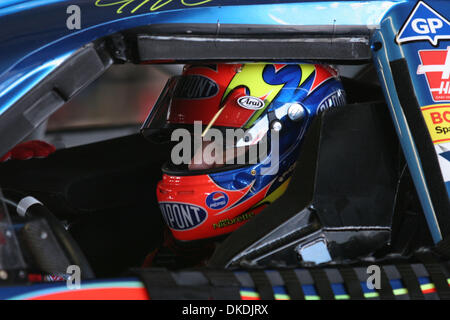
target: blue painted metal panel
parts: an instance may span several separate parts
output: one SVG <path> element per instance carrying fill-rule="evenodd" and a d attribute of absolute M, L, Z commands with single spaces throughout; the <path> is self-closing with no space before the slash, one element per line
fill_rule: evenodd
<path fill-rule="evenodd" d="M 279 1 L 269 4 L 265 1 L 214 0 L 204 1 L 191 0 L 169 1 L 139 1 L 81 0 L 77 1 L 59 0 L 45 0 L 23 1 L 18 0 L 4 2 L 0 7 L 0 22 L 7 27 L 0 34 L 0 113 L 4 112 L 26 92 L 60 64 L 72 53 L 87 43 L 122 30 L 153 24 L 188 23 L 213 23 L 283 25 L 378 25 L 381 18 L 389 8 L 400 1 L 297 1 L 289 0 Z M 81 10 L 81 30 L 69 30 L 66 25 L 68 5 L 78 5 Z"/>
<path fill-rule="evenodd" d="M 416 97 L 420 106 L 425 107 L 450 100 L 450 95 L 441 99 L 441 101 L 436 101 L 435 88 L 429 84 L 427 73 L 419 71 L 422 64 L 420 53 L 422 50 L 429 51 L 432 55 L 446 49 L 450 35 L 445 40 L 445 35 L 450 29 L 450 25 L 445 24 L 445 17 L 450 17 L 450 2 L 438 0 L 424 2 L 411 1 L 399 4 L 392 8 L 380 23 L 380 29 L 374 34 L 373 43 L 381 43 L 381 49 L 374 51 L 374 60 L 398 135 L 421 203 L 434 241 L 439 242 L 443 237 L 436 215 L 435 206 L 431 201 L 430 188 L 427 184 L 423 168 L 424 164 L 418 154 L 417 143 L 413 138 L 411 133 L 414 129 L 409 126 L 397 94 L 391 69 L 390 62 L 402 59 L 406 59 Z M 445 163 L 444 159 L 438 159 L 446 182 L 450 180 L 449 172 L 450 166 Z M 442 16 L 436 16 L 438 11 Z M 424 114 L 425 121 L 429 120 Z"/>

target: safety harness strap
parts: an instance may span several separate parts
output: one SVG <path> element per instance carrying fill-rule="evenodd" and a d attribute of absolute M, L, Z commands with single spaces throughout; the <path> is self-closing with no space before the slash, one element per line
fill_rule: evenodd
<path fill-rule="evenodd" d="M 262 300 L 274 300 L 274 294 L 272 286 L 264 270 L 250 270 L 249 273 L 255 285 L 255 287 L 259 294 Z"/>
<path fill-rule="evenodd" d="M 152 286 L 177 286 L 176 282 L 169 271 L 164 268 L 151 268 L 147 269 L 140 269 L 132 270 L 133 273 L 137 273 L 140 278 L 144 281 L 144 284 L 148 284 Z"/>
<path fill-rule="evenodd" d="M 170 272 L 163 268 L 151 268 L 149 269 L 138 269 L 134 270 L 147 288 L 149 295 L 152 300 L 169 300 L 178 299 L 199 300 L 222 299 L 240 299 L 240 284 L 235 277 L 233 273 L 227 270 L 220 271 L 208 270 L 193 270 L 177 272 Z"/>
<path fill-rule="evenodd" d="M 296 300 L 304 300 L 305 296 L 302 288 L 301 283 L 297 275 L 293 269 L 287 269 L 285 270 L 280 270 L 280 274 L 283 279 L 286 289 L 291 299 Z"/>
<path fill-rule="evenodd" d="M 442 263 L 441 260 L 444 259 L 448 260 L 450 256 L 450 238 L 447 237 L 430 250 L 420 250 L 414 254 L 423 264 L 433 284 L 437 294 L 440 299 L 450 299 L 450 291 L 448 279 L 450 274 L 448 267 L 448 263 Z"/>
<path fill-rule="evenodd" d="M 425 263 L 424 265 L 431 278 L 431 281 L 434 285 L 438 295 L 441 300 L 446 300 L 450 299 L 450 290 L 448 280 L 447 281 L 448 275 L 444 271 L 441 264 L 435 263 Z"/>
<path fill-rule="evenodd" d="M 338 269 L 343 279 L 346 288 L 349 294 L 351 299 L 364 299 L 364 296 L 360 282 L 358 278 L 354 269 L 352 268 L 347 267 L 343 267 Z"/>
<path fill-rule="evenodd" d="M 150 299 L 155 300 L 187 299 L 196 300 L 210 299 L 209 291 L 207 287 L 203 285 L 195 286 L 189 286 L 181 287 L 170 272 L 165 269 L 157 268 L 153 268 L 149 269 L 139 269 L 135 271 L 143 282 L 148 291 Z"/>
<path fill-rule="evenodd" d="M 238 300 L 241 298 L 239 292 L 240 288 L 240 284 L 233 272 L 231 272 L 224 270 L 207 270 L 203 272 L 207 278 L 212 286 L 212 298 L 215 299 L 234 300 Z"/>
<path fill-rule="evenodd" d="M 392 287 L 390 283 L 390 280 L 387 275 L 383 267 L 380 267 L 380 287 L 376 289 L 378 293 L 381 300 L 395 300 L 395 295 L 394 295 Z"/>
<path fill-rule="evenodd" d="M 334 300 L 334 295 L 333 291 L 331 287 L 331 284 L 327 276 L 327 275 L 323 269 L 322 269 L 315 268 L 310 270 L 311 274 L 314 280 L 314 284 L 316 288 L 321 299 L 326 300 Z"/>
<path fill-rule="evenodd" d="M 400 264 L 396 266 L 401 276 L 402 281 L 406 287 L 407 288 L 410 299 L 417 300 L 423 300 L 424 298 L 419 282 L 419 281 L 415 273 L 409 264 Z"/>

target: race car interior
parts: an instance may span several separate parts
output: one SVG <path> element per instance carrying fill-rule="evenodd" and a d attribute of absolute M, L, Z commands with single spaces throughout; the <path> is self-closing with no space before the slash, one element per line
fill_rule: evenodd
<path fill-rule="evenodd" d="M 375 71 L 371 65 L 367 45 L 343 40 L 340 52 L 322 50 L 328 43 L 326 33 L 310 46 L 301 41 L 296 45 L 286 47 L 284 52 L 241 46 L 238 52 L 232 47 L 218 47 L 207 52 L 184 38 L 167 40 L 166 33 L 178 34 L 183 25 L 174 30 L 154 26 L 151 31 L 144 29 L 113 36 L 85 47 L 74 56 L 86 66 L 73 71 L 75 63 L 64 66 L 22 102 L 25 111 L 28 105 L 26 100 L 40 93 L 39 105 L 46 106 L 40 114 L 22 113 L 42 121 L 114 63 L 133 62 L 146 69 L 148 63 L 172 62 L 176 63 L 226 61 L 271 61 L 268 56 L 278 60 L 327 62 L 338 66 L 353 64 L 365 66 L 355 77 L 342 77 L 348 105 L 329 109 L 322 113 L 308 130 L 290 184 L 285 194 L 233 233 L 213 240 L 176 243 L 177 251 L 162 252 L 151 266 L 178 269 L 201 266 L 218 268 L 280 266 L 305 266 L 324 263 L 351 263 L 388 259 L 410 259 L 417 250 L 433 244 L 428 230 L 422 227 L 426 222 L 394 129 Z M 169 145 L 150 142 L 139 133 L 59 150 L 44 159 L 12 160 L 0 164 L 1 187 L 7 211 L 14 226 L 24 261 L 23 269 L 31 273 L 61 274 L 69 264 L 81 265 L 86 278 L 120 277 L 127 274 L 129 269 L 141 267 L 149 254 L 163 245 L 167 228 L 159 209 L 155 189 L 161 177 L 161 167 L 170 155 Z M 18 201 L 30 195 L 42 203 L 41 209 L 21 215 L 16 214 Z M 24 126 L 21 135 L 11 135 L 2 144 L 2 150 L 19 142 L 37 126 Z M 204 35 L 209 29 L 191 27 L 191 32 Z M 265 30 L 248 30 L 251 36 L 260 36 Z M 231 26 L 227 36 L 240 32 Z M 58 88 L 57 95 L 53 95 L 53 88 Z"/>

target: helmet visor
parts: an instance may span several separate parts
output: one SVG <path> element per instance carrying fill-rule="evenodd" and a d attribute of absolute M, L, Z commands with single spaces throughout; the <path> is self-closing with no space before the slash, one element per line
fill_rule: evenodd
<path fill-rule="evenodd" d="M 199 75 L 183 75 L 170 78 L 160 97 L 150 112 L 141 130 L 145 137 L 155 142 L 170 141 L 171 132 L 176 128 L 193 126 L 195 122 L 200 122 L 209 129 L 213 127 L 236 128 L 247 128 L 254 126 L 255 122 L 263 113 L 266 107 L 265 101 L 255 97 L 249 97 L 247 87 L 239 86 L 224 95 L 224 88 L 220 88 L 214 81 L 205 76 Z"/>
<path fill-rule="evenodd" d="M 212 128 L 205 127 L 202 132 L 199 128 L 194 128 L 194 133 L 183 128 L 173 132 L 174 136 L 178 139 L 172 150 L 170 160 L 166 166 L 166 172 L 175 173 L 189 172 L 190 174 L 197 172 L 202 174 L 249 165 L 253 165 L 258 163 L 267 157 L 269 150 L 269 146 L 266 129 L 257 139 L 250 137 L 249 130 L 245 131 L 242 129 L 211 127 Z"/>

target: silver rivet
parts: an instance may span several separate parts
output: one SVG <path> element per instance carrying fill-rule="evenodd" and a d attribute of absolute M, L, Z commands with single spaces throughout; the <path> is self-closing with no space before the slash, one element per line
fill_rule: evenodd
<path fill-rule="evenodd" d="M 6 271 L 2 270 L 0 270 L 0 279 L 5 280 L 8 278 L 8 275 Z"/>
<path fill-rule="evenodd" d="M 288 117 L 293 121 L 298 121 L 304 118 L 305 114 L 305 110 L 303 106 L 297 103 L 295 103 L 291 105 L 288 110 Z"/>
<path fill-rule="evenodd" d="M 272 130 L 277 131 L 277 132 L 281 130 L 282 128 L 282 124 L 281 122 L 276 120 L 277 121 L 273 121 L 271 125 Z"/>

